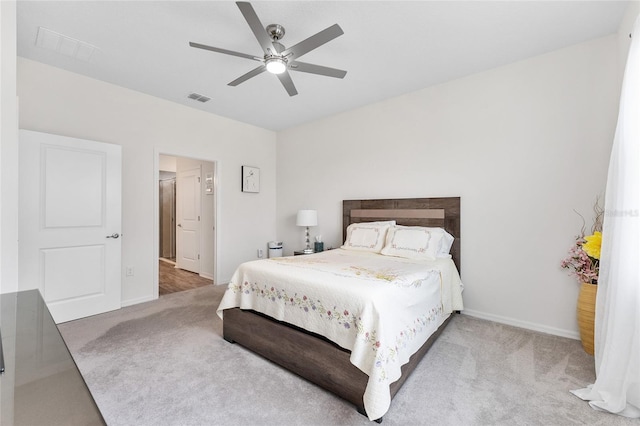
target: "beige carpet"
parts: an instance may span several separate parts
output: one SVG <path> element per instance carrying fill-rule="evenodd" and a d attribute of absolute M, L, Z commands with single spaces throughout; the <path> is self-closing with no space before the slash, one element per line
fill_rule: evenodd
<path fill-rule="evenodd" d="M 220 285 L 201 288 L 164 296 L 159 300 L 60 325 L 60 329 L 108 425 L 365 425 L 370 423 L 349 404 L 250 352 L 222 339 L 222 323 L 214 312 L 224 290 Z M 458 315 L 454 319 L 397 395 L 382 425 L 638 425 L 638 421 L 594 411 L 584 402 L 570 394 L 569 390 L 582 387 L 594 380 L 593 358 L 583 352 L 579 342 Z"/>

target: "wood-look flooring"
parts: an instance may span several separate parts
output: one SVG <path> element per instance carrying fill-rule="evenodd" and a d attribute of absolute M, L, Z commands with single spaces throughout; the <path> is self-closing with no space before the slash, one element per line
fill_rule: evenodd
<path fill-rule="evenodd" d="M 174 264 L 161 260 L 159 262 L 159 296 L 213 284 L 212 280 L 204 278 L 195 273 L 188 271 L 176 268 Z"/>

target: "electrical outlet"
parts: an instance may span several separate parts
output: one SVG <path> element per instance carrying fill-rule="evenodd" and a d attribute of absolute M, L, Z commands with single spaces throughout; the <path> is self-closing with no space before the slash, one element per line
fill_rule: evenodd
<path fill-rule="evenodd" d="M 258 248 L 257 253 L 258 258 L 263 258 L 264 254 L 263 249 L 259 249 Z"/>
<path fill-rule="evenodd" d="M 130 266 L 127 266 L 125 269 L 125 275 L 129 277 L 132 276 L 134 276 L 134 267 Z"/>

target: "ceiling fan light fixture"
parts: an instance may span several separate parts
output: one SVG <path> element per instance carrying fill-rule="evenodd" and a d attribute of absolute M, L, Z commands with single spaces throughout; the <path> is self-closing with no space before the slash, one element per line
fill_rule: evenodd
<path fill-rule="evenodd" d="M 335 24 L 288 48 L 279 42 L 285 34 L 284 28 L 278 24 L 271 24 L 264 28 L 250 2 L 238 1 L 236 4 L 264 52 L 264 56 L 257 56 L 193 42 L 188 43 L 192 47 L 261 62 L 258 66 L 227 84 L 234 87 L 264 72 L 276 75 L 290 97 L 298 94 L 288 70 L 301 72 L 343 79 L 347 71 L 307 63 L 299 62 L 298 58 L 334 39 L 344 34 L 339 25 Z"/>
<path fill-rule="evenodd" d="M 266 67 L 267 71 L 273 74 L 279 74 L 283 73 L 286 69 L 286 59 L 279 57 L 268 57 L 265 62 Z"/>

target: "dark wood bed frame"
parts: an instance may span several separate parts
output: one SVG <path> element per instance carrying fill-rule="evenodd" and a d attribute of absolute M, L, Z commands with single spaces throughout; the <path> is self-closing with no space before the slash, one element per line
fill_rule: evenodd
<path fill-rule="evenodd" d="M 355 405 L 359 412 L 366 415 L 363 404 L 363 397 L 368 379 L 367 375 L 349 362 L 350 352 L 321 336 L 283 322 L 278 321 L 254 311 L 236 308 L 224 310 L 223 331 L 224 340 L 239 344 L 348 401 Z M 452 258 L 460 271 L 460 197 L 448 197 L 446 198 L 425 198 L 370 200 L 343 200 L 343 237 L 349 224 L 354 223 L 395 219 L 398 225 L 415 226 L 443 227 L 456 238 L 451 250 Z M 402 375 L 397 381 L 391 384 L 390 389 L 392 399 L 415 368 L 450 320 L 451 315 L 401 369 Z"/>

